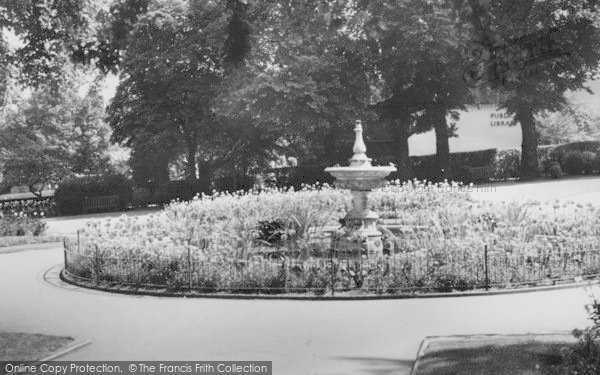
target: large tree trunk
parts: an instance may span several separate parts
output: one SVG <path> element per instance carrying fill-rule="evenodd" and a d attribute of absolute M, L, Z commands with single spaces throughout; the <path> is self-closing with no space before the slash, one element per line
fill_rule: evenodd
<path fill-rule="evenodd" d="M 336 139 L 334 131 L 330 128 L 323 138 L 323 145 L 325 154 L 326 164 L 329 165 L 333 163 L 337 163 L 339 161 L 335 161 L 337 156 L 336 153 Z"/>
<path fill-rule="evenodd" d="M 208 193 L 211 189 L 211 185 L 214 169 L 210 162 L 199 161 L 198 165 L 198 169 L 199 175 L 198 181 L 199 185 L 201 191 Z"/>
<path fill-rule="evenodd" d="M 394 149 L 396 163 L 398 171 L 397 174 L 398 178 L 402 181 L 406 181 L 411 179 L 414 177 L 414 173 L 409 155 L 409 145 L 408 140 L 411 134 L 410 129 L 410 121 L 407 117 L 406 119 L 397 120 L 392 125 L 393 138 L 396 145 Z"/>
<path fill-rule="evenodd" d="M 516 114 L 516 120 L 520 121 L 522 132 L 522 150 L 520 172 L 520 178 L 523 180 L 539 177 L 538 158 L 537 154 L 538 136 L 535 127 L 535 122 L 533 113 L 530 108 L 522 107 Z"/>
<path fill-rule="evenodd" d="M 197 179 L 196 173 L 197 171 L 196 163 L 196 159 L 197 143 L 189 139 L 186 143 L 187 148 L 186 167 L 185 173 L 186 175 L 186 180 L 192 181 Z"/>
<path fill-rule="evenodd" d="M 443 111 L 435 114 L 434 125 L 436 140 L 436 160 L 437 168 L 440 178 L 442 179 L 451 177 L 451 174 L 449 162 L 449 136 L 450 136 L 445 114 Z"/>
<path fill-rule="evenodd" d="M 169 162 L 168 158 L 164 157 L 156 161 L 156 163 L 152 169 L 152 181 L 159 185 L 166 184 L 170 181 L 169 172 Z"/>

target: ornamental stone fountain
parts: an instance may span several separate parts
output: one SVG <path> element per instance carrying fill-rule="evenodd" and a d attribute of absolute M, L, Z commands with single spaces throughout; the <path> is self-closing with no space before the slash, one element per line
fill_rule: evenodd
<path fill-rule="evenodd" d="M 346 167 L 331 167 L 324 169 L 336 179 L 334 183 L 337 188 L 350 189 L 353 197 L 353 208 L 347 214 L 344 219 L 343 233 L 335 247 L 338 251 L 347 252 L 353 255 L 365 255 L 370 256 L 381 255 L 383 251 L 382 234 L 376 227 L 376 223 L 379 218 L 378 214 L 369 209 L 368 197 L 372 190 L 385 185 L 385 177 L 397 170 L 394 166 L 371 166 L 371 159 L 366 156 L 366 146 L 363 139 L 363 131 L 361 121 L 357 120 L 354 127 L 355 139 L 353 150 L 354 155 L 349 161 L 350 165 Z"/>

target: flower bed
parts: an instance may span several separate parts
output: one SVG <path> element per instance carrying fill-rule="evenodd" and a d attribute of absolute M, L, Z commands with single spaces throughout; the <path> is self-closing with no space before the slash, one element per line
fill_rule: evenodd
<path fill-rule="evenodd" d="M 56 205 L 53 196 L 47 197 L 46 196 L 42 198 L 14 199 L 0 201 L 0 213 L 6 216 L 10 216 L 15 214 L 24 214 L 31 217 L 56 216 Z"/>
<path fill-rule="evenodd" d="M 13 236 L 38 236 L 43 234 L 46 228 L 46 223 L 41 220 L 41 217 L 37 216 L 32 217 L 22 212 L 9 214 L 4 214 L 0 211 L 0 237 Z"/>
<path fill-rule="evenodd" d="M 370 203 L 382 216 L 381 225 L 392 222 L 409 230 L 386 240 L 392 242 L 389 256 L 372 259 L 331 259 L 333 244 L 327 230 L 338 225 L 351 203 L 350 193 L 325 186 L 311 186 L 298 191 L 277 190 L 204 196 L 190 202 L 174 203 L 159 213 L 143 219 L 125 217 L 102 224 L 91 224 L 81 232 L 79 242 L 67 244 L 67 269 L 69 274 L 96 282 L 210 292 L 307 292 L 324 293 L 329 290 L 394 293 L 464 290 L 487 287 L 508 287 L 525 284 L 549 283 L 600 274 L 600 211 L 597 206 L 571 203 L 501 203 L 475 202 L 456 185 L 413 183 L 405 184 L 393 183 L 373 193 Z"/>

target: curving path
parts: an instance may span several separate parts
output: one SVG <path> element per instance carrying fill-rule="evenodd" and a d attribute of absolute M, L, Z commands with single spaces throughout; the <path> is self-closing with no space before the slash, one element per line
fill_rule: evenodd
<path fill-rule="evenodd" d="M 568 331 L 588 324 L 583 305 L 589 302 L 588 292 L 582 288 L 510 295 L 429 299 L 362 301 L 284 301 L 196 299 L 125 296 L 76 288 L 61 282 L 57 276 L 63 258 L 60 247 L 46 250 L 0 254 L 0 330 L 73 336 L 78 339 L 91 339 L 92 344 L 66 356 L 67 360 L 273 360 L 274 374 L 296 375 L 325 374 L 408 374 L 421 340 L 428 335 L 515 333 Z"/>

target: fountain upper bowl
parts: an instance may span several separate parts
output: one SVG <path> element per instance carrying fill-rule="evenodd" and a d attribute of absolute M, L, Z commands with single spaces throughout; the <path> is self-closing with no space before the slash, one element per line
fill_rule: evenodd
<path fill-rule="evenodd" d="M 325 168 L 325 172 L 329 173 L 338 180 L 350 180 L 354 179 L 359 180 L 372 180 L 383 179 L 391 173 L 398 170 L 392 166 L 347 166 L 345 167 L 331 167 Z"/>

